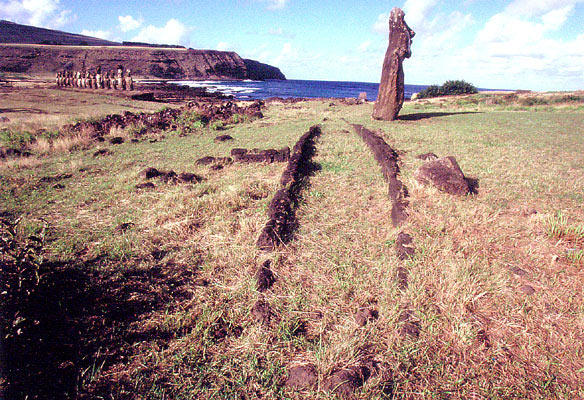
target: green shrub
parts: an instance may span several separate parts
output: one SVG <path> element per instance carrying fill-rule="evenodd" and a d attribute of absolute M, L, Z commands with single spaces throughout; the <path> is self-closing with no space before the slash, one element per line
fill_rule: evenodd
<path fill-rule="evenodd" d="M 15 131 L 8 129 L 0 129 L 0 145 L 2 145 L 10 148 L 19 149 L 23 148 L 25 145 L 30 143 L 34 140 L 34 136 L 31 133 L 23 131 Z"/>
<path fill-rule="evenodd" d="M 144 125 L 143 123 L 133 123 L 126 127 L 127 134 L 132 137 L 138 137 L 143 135 L 147 133 L 147 129 Z"/>
<path fill-rule="evenodd" d="M 547 105 L 548 105 L 549 101 L 545 99 L 536 97 L 526 97 L 519 100 L 520 104 L 524 106 Z"/>
<path fill-rule="evenodd" d="M 442 86 L 432 85 L 417 94 L 417 98 L 419 99 L 436 97 L 454 95 L 470 94 L 479 93 L 476 87 L 470 83 L 466 82 L 463 80 L 451 80 L 445 82 Z"/>
<path fill-rule="evenodd" d="M 248 122 L 249 119 L 248 116 L 247 116 L 243 114 L 233 114 L 231 119 L 233 124 L 244 123 Z"/>
<path fill-rule="evenodd" d="M 177 130 L 181 133 L 190 133 L 198 130 L 203 128 L 208 124 L 208 120 L 201 115 L 196 112 L 188 110 L 185 110 L 176 118 L 175 122 L 177 126 Z"/>
<path fill-rule="evenodd" d="M 569 95 L 557 96 L 552 98 L 552 102 L 555 103 L 584 103 L 584 96 L 580 95 L 571 94 Z"/>
<path fill-rule="evenodd" d="M 0 263 L 6 267 L 12 267 L 12 272 L 17 275 L 18 288 L 27 287 L 26 283 L 33 282 L 33 286 L 37 285 L 40 280 L 39 269 L 43 261 L 42 255 L 48 224 L 45 220 L 41 219 L 35 220 L 25 220 L 23 215 L 14 221 L 10 221 L 5 219 L 0 219 Z"/>
<path fill-rule="evenodd" d="M 210 129 L 216 131 L 222 130 L 225 129 L 225 125 L 223 121 L 217 120 L 215 121 L 213 121 L 210 125 Z"/>
<path fill-rule="evenodd" d="M 418 99 L 430 98 L 442 96 L 442 94 L 441 87 L 436 85 L 432 85 L 418 93 L 417 96 Z"/>

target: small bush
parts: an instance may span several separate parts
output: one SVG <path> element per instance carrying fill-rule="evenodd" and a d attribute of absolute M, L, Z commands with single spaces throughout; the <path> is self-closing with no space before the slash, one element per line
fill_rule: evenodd
<path fill-rule="evenodd" d="M 233 124 L 244 123 L 248 122 L 249 119 L 248 116 L 247 116 L 243 114 L 233 114 L 232 119 L 231 117 L 232 121 Z"/>
<path fill-rule="evenodd" d="M 34 137 L 31 133 L 23 131 L 21 132 L 8 129 L 2 129 L 0 132 L 0 144 L 10 148 L 20 149 L 34 140 Z"/>
<path fill-rule="evenodd" d="M 584 103 L 584 96 L 580 95 L 571 94 L 569 95 L 557 96 L 553 97 L 551 101 L 556 104 L 561 103 Z"/>
<path fill-rule="evenodd" d="M 573 225 L 569 225 L 567 217 L 559 210 L 555 215 L 548 217 L 546 224 L 546 232 L 549 238 L 554 239 L 563 239 L 573 243 L 584 243 L 584 226 Z"/>
<path fill-rule="evenodd" d="M 520 99 L 519 103 L 524 106 L 549 105 L 549 101 L 545 99 L 536 97 L 527 97 Z"/>
<path fill-rule="evenodd" d="M 147 133 L 147 129 L 144 125 L 143 123 L 132 123 L 126 128 L 127 136 L 131 138 L 132 137 L 139 137 Z"/>
<path fill-rule="evenodd" d="M 3 275 L 2 284 L 7 286 L 2 288 L 7 292 L 22 292 L 27 295 L 37 286 L 41 278 L 39 271 L 41 265 L 43 261 L 43 250 L 48 224 L 44 219 L 32 220 L 26 220 L 22 216 L 13 221 L 4 219 L 0 219 L 0 264 L 3 265 L 2 273 Z M 9 284 L 14 281 L 14 285 Z"/>
<path fill-rule="evenodd" d="M 471 94 L 478 93 L 477 88 L 473 85 L 463 80 L 451 80 L 445 82 L 442 86 L 432 85 L 422 91 L 418 93 L 417 98 L 419 99 L 436 97 L 454 95 Z"/>
<path fill-rule="evenodd" d="M 225 129 L 225 125 L 223 121 L 217 120 L 218 121 L 213 121 L 210 125 L 210 129 L 216 131 L 224 130 Z"/>
<path fill-rule="evenodd" d="M 176 119 L 175 122 L 177 126 L 177 130 L 181 133 L 190 133 L 198 130 L 203 128 L 208 124 L 208 120 L 196 112 L 188 110 L 184 110 Z"/>

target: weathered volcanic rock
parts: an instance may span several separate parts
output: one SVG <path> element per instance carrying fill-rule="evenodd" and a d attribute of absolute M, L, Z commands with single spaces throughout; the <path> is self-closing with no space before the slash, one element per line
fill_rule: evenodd
<path fill-rule="evenodd" d="M 352 368 L 340 370 L 335 372 L 327 379 L 323 382 L 323 390 L 335 393 L 340 399 L 351 399 L 355 398 L 354 391 L 365 383 L 371 375 L 371 372 L 369 368 L 365 366 L 357 366 Z"/>
<path fill-rule="evenodd" d="M 397 237 L 395 245 L 396 249 L 396 254 L 398 258 L 403 261 L 409 259 L 413 257 L 415 253 L 415 249 L 412 244 L 412 239 L 410 235 L 403 232 L 400 232 Z"/>
<path fill-rule="evenodd" d="M 415 172 L 414 177 L 421 183 L 427 185 L 432 185 L 444 192 L 456 195 L 465 195 L 469 193 L 470 189 L 467 181 L 454 156 L 449 156 L 433 161 L 426 162 Z"/>
<path fill-rule="evenodd" d="M 290 147 L 286 147 L 280 150 L 272 149 L 262 150 L 256 149 L 250 150 L 239 148 L 232 149 L 231 155 L 235 161 L 246 163 L 256 163 L 265 162 L 269 163 L 278 162 L 287 162 L 290 158 Z"/>
<path fill-rule="evenodd" d="M 355 322 L 356 322 L 358 326 L 362 327 L 366 325 L 369 321 L 371 321 L 375 320 L 379 318 L 379 315 L 378 311 L 372 308 L 368 307 L 361 307 L 355 314 Z"/>
<path fill-rule="evenodd" d="M 253 319 L 258 323 L 264 325 L 268 325 L 273 317 L 273 313 L 270 306 L 266 301 L 262 300 L 258 300 L 254 305 L 251 310 L 251 314 Z"/>
<path fill-rule="evenodd" d="M 288 378 L 286 382 L 286 386 L 296 389 L 309 389 L 314 387 L 317 381 L 317 375 L 316 368 L 311 365 L 304 365 L 302 366 L 297 366 L 290 368 Z"/>
<path fill-rule="evenodd" d="M 217 142 L 222 142 L 230 140 L 234 140 L 232 139 L 234 138 L 229 135 L 222 135 L 215 137 L 214 141 Z"/>
<path fill-rule="evenodd" d="M 152 167 L 148 167 L 139 173 L 139 177 L 143 179 L 150 179 L 155 178 L 161 175 L 161 172 L 157 170 L 158 169 Z"/>
<path fill-rule="evenodd" d="M 411 57 L 411 40 L 414 36 L 415 32 L 409 28 L 404 19 L 404 12 L 398 8 L 393 8 L 389 20 L 389 43 L 383 66 L 382 75 L 378 95 L 373 114 L 373 118 L 383 120 L 396 120 L 404 100 L 404 75 L 402 63 L 404 59 Z"/>
<path fill-rule="evenodd" d="M 256 274 L 257 286 L 257 291 L 263 292 L 267 290 L 272 287 L 276 280 L 274 274 L 270 268 L 271 262 L 270 260 L 266 260 L 258 270 Z"/>

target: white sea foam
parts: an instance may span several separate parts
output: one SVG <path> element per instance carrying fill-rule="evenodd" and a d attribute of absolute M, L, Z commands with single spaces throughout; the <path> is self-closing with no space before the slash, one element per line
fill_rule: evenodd
<path fill-rule="evenodd" d="M 229 95 L 230 94 L 248 94 L 253 93 L 261 89 L 259 87 L 239 86 L 234 86 L 232 82 L 224 81 L 174 81 L 169 83 L 171 83 L 193 87 L 198 87 L 205 88 L 208 92 L 213 93 L 217 92 Z M 243 81 L 247 83 L 257 81 Z"/>

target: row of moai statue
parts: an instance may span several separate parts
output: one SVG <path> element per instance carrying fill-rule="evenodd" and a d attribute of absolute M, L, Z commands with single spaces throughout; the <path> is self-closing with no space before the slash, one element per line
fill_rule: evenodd
<path fill-rule="evenodd" d="M 72 87 L 98 89 L 131 90 L 135 89 L 130 69 L 125 71 L 123 67 L 119 66 L 116 73 L 112 72 L 105 72 L 105 76 L 102 72 L 101 67 L 98 67 L 96 71 L 68 71 L 58 72 L 56 75 L 56 84 L 60 87 Z"/>

